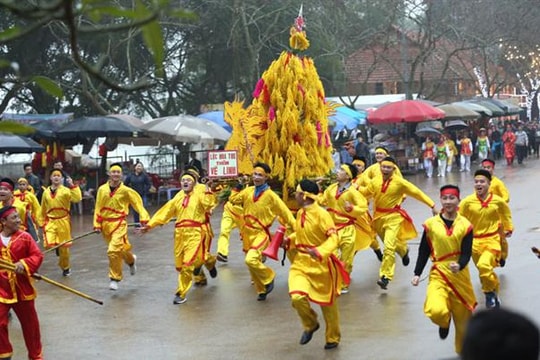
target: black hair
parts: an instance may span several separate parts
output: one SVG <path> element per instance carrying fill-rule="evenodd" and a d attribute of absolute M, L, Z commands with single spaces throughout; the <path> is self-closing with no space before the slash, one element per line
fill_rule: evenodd
<path fill-rule="evenodd" d="M 302 179 L 299 184 L 302 191 L 310 193 L 317 195 L 319 192 L 319 188 L 317 184 L 316 183 L 312 181 L 307 179 Z"/>
<path fill-rule="evenodd" d="M 261 162 L 257 162 L 256 164 L 255 162 L 254 168 L 256 167 L 260 167 L 265 170 L 266 174 L 269 175 L 270 175 L 271 171 L 271 167 L 266 164 Z"/>
<path fill-rule="evenodd" d="M 450 184 L 446 184 L 448 185 L 444 185 L 440 188 L 440 192 L 442 192 L 446 189 L 453 189 L 457 190 L 458 194 L 460 194 L 460 188 L 456 185 Z"/>
<path fill-rule="evenodd" d="M 464 338 L 462 352 L 462 360 L 501 360 L 505 359 L 537 360 L 540 348 L 540 333 L 538 328 L 531 320 L 520 314 L 507 310 L 498 308 L 482 311 L 475 314 L 469 321 Z"/>
<path fill-rule="evenodd" d="M 9 178 L 2 178 L 1 180 L 0 178 L 0 182 L 5 182 L 11 185 L 12 189 L 12 192 L 15 188 L 15 183 Z"/>
<path fill-rule="evenodd" d="M 352 177 L 352 179 L 356 178 L 356 177 L 358 174 L 358 169 L 353 165 L 349 163 L 345 163 L 341 164 L 344 165 L 348 167 L 351 173 Z"/>
<path fill-rule="evenodd" d="M 490 172 L 484 169 L 479 169 L 475 171 L 474 176 L 474 177 L 479 176 L 484 176 L 490 180 L 490 181 L 492 180 L 492 176 Z"/>

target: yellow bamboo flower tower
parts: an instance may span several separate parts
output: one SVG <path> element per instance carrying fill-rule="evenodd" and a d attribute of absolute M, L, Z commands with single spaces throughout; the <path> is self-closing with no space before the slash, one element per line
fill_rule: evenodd
<path fill-rule="evenodd" d="M 304 178 L 321 176 L 329 173 L 332 167 L 331 151 L 332 147 L 328 130 L 328 116 L 335 111 L 333 106 L 325 102 L 325 95 L 323 87 L 312 59 L 300 54 L 310 46 L 304 30 L 305 26 L 301 8 L 299 14 L 290 30 L 289 44 L 292 50 L 282 52 L 277 60 L 273 62 L 258 81 L 253 94 L 253 101 L 247 108 L 243 108 L 243 102 L 237 100 L 225 103 L 225 121 L 233 128 L 231 136 L 226 146 L 226 150 L 238 150 L 239 173 L 251 174 L 254 162 L 261 161 L 268 164 L 272 170 L 272 179 L 281 183 L 283 198 L 287 199 L 290 190 L 294 189 L 298 181 Z"/>

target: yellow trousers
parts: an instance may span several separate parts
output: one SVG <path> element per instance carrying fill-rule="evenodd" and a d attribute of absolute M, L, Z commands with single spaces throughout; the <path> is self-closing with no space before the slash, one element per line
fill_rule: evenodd
<path fill-rule="evenodd" d="M 220 233 L 217 244 L 217 252 L 223 255 L 228 256 L 229 252 L 230 236 L 231 231 L 237 226 L 235 221 L 232 215 L 228 211 L 224 211 L 221 221 L 220 229 Z"/>
<path fill-rule="evenodd" d="M 377 238 L 375 237 L 370 244 L 370 248 L 373 250 L 380 250 L 380 244 Z"/>
<path fill-rule="evenodd" d="M 66 270 L 70 268 L 70 249 L 71 248 L 62 246 L 63 247 L 58 248 L 59 259 L 58 260 L 58 265 L 62 270 Z"/>
<path fill-rule="evenodd" d="M 354 260 L 355 250 L 355 243 L 356 231 L 354 225 L 350 225 L 344 227 L 338 231 L 339 238 L 340 260 L 344 263 L 346 271 L 350 274 L 352 270 Z"/>
<path fill-rule="evenodd" d="M 127 236 L 127 224 L 125 221 L 119 227 L 117 222 L 104 222 L 102 225 L 102 234 L 104 239 L 108 246 L 107 253 L 109 260 L 109 278 L 112 280 L 121 281 L 123 278 L 123 271 L 122 273 L 123 263 L 130 265 L 135 261 L 134 256 L 131 250 L 132 247 Z"/>
<path fill-rule="evenodd" d="M 504 233 L 503 231 L 500 238 L 501 252 L 501 259 L 506 260 L 508 256 L 509 248 L 508 242 Z"/>
<path fill-rule="evenodd" d="M 429 319 L 437 326 L 445 328 L 449 327 L 451 318 L 453 320 L 455 332 L 455 349 L 456 353 L 460 354 L 462 348 L 463 340 L 468 320 L 472 316 L 472 312 L 458 300 L 449 287 L 443 282 L 435 281 L 431 281 L 428 285 L 426 299 L 424 305 L 424 312 Z"/>
<path fill-rule="evenodd" d="M 245 263 L 250 271 L 251 277 L 254 283 L 255 288 L 258 294 L 261 294 L 266 292 L 265 286 L 271 283 L 275 276 L 275 272 L 270 268 L 266 266 L 262 263 L 262 250 L 251 249 L 246 252 L 245 258 Z"/>
<path fill-rule="evenodd" d="M 318 323 L 316 312 L 312 309 L 309 301 L 306 295 L 291 294 L 292 306 L 297 312 L 301 320 L 305 332 L 306 331 L 312 331 Z M 322 306 L 321 307 L 326 326 L 325 338 L 327 343 L 339 343 L 340 341 L 339 311 L 336 299 L 332 305 Z"/>
<path fill-rule="evenodd" d="M 401 257 L 405 256 L 407 249 L 407 245 L 405 241 L 401 241 L 398 237 L 403 219 L 401 215 L 391 215 L 381 217 L 374 221 L 375 230 L 384 243 L 383 259 L 380 267 L 379 276 L 383 276 L 389 280 L 392 280 L 395 272 L 395 253 L 397 252 Z"/>
<path fill-rule="evenodd" d="M 498 293 L 499 289 L 499 281 L 494 269 L 498 264 L 498 256 L 494 252 L 487 250 L 480 252 L 476 252 L 473 245 L 473 250 L 472 257 L 475 264 L 478 270 L 483 293 L 495 291 L 494 292 Z"/>

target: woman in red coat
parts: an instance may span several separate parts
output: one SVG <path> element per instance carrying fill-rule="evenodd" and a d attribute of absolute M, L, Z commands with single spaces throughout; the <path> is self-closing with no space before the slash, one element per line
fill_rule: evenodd
<path fill-rule="evenodd" d="M 516 137 L 514 133 L 510 124 L 506 125 L 506 130 L 502 137 L 502 139 L 504 146 L 504 155 L 507 161 L 507 165 L 509 166 L 513 164 L 514 159 L 515 155 L 515 145 Z"/>

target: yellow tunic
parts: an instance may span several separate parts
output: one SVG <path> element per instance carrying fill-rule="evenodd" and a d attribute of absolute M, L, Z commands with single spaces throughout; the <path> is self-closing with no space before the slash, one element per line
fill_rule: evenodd
<path fill-rule="evenodd" d="M 377 177 L 382 177 L 382 174 L 380 168 L 380 163 L 375 163 L 371 165 L 362 173 L 370 180 L 371 180 Z M 394 172 L 394 176 L 402 178 L 403 176 L 399 168 L 396 165 Z"/>
<path fill-rule="evenodd" d="M 184 266 L 189 266 L 195 263 L 196 260 L 200 260 L 201 264 L 206 258 L 208 250 L 206 247 L 207 229 L 206 225 L 207 217 L 207 213 L 213 209 L 217 203 L 216 196 L 211 192 L 203 192 L 198 189 L 194 189 L 189 195 L 183 190 L 177 193 L 174 198 L 169 201 L 158 210 L 152 217 L 146 226 L 151 228 L 168 223 L 172 218 L 176 218 L 174 238 L 175 242 L 175 251 L 176 267 L 178 271 Z"/>
<path fill-rule="evenodd" d="M 501 180 L 497 177 L 493 175 L 492 178 L 490 185 L 489 192 L 490 192 L 500 197 L 506 202 L 508 203 L 510 199 L 510 195 L 508 190 L 502 180 Z"/>
<path fill-rule="evenodd" d="M 431 252 L 430 256 L 432 263 L 424 306 L 424 312 L 437 326 L 447 328 L 452 317 L 455 329 L 455 349 L 457 353 L 461 352 L 462 345 L 467 323 L 477 305 L 468 265 L 455 274 L 451 271 L 449 265 L 453 262 L 458 263 L 461 252 L 462 239 L 471 231 L 473 225 L 465 218 L 458 214 L 449 230 L 439 215 L 429 218 L 424 224 L 427 241 Z"/>
<path fill-rule="evenodd" d="M 382 176 L 373 179 L 369 184 L 366 190 L 366 194 L 369 199 L 373 198 L 374 204 L 374 210 L 373 221 L 376 222 L 383 218 L 386 220 L 392 218 L 401 218 L 402 224 L 398 236 L 400 240 L 410 240 L 416 238 L 417 232 L 411 219 L 407 213 L 400 206 L 403 199 L 403 195 L 409 195 L 414 198 L 432 208 L 435 206 L 434 201 L 412 183 L 403 178 L 392 176 L 388 181 L 384 181 Z"/>
<path fill-rule="evenodd" d="M 331 256 L 338 246 L 338 238 L 332 218 L 323 208 L 315 203 L 298 211 L 295 236 L 291 237 L 290 249 L 296 251 L 289 271 L 289 294 L 304 294 L 312 301 L 321 305 L 331 305 L 340 292 L 342 279 L 341 273 L 336 266 L 336 258 Z M 305 250 L 309 248 L 315 248 L 320 255 L 319 259 L 314 259 Z"/>
<path fill-rule="evenodd" d="M 80 188 L 77 186 L 70 188 L 59 185 L 57 189 L 53 192 L 50 186 L 43 191 L 41 206 L 41 220 L 37 222 L 43 225 L 44 233 L 44 243 L 45 247 L 52 247 L 71 238 L 71 230 L 70 215 L 71 203 L 76 203 L 82 200 L 82 194 Z M 71 246 L 71 242 L 63 246 L 67 247 Z"/>
<path fill-rule="evenodd" d="M 280 217 L 285 225 L 289 228 L 294 228 L 295 220 L 291 212 L 275 192 L 269 188 L 265 190 L 255 198 L 255 186 L 250 186 L 239 192 L 233 191 L 228 200 L 234 205 L 238 205 L 242 207 L 243 225 L 241 229 L 241 233 L 243 242 L 243 250 L 247 251 L 250 249 L 264 250 L 267 246 L 271 237 L 270 232 L 270 228 L 277 216 Z"/>
<path fill-rule="evenodd" d="M 28 191 L 22 192 L 18 189 L 13 192 L 14 197 L 24 203 L 27 210 L 30 214 L 32 220 L 34 224 L 39 226 L 38 221 L 41 217 L 41 207 L 37 198 L 33 193 Z"/>

